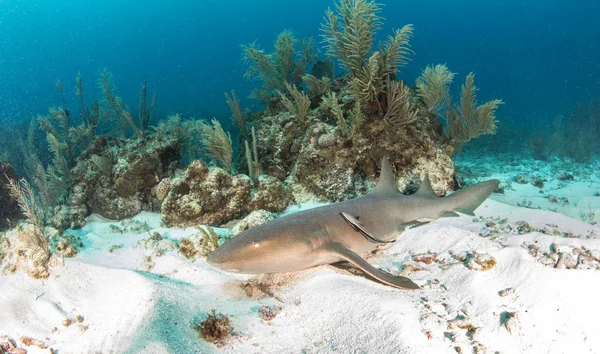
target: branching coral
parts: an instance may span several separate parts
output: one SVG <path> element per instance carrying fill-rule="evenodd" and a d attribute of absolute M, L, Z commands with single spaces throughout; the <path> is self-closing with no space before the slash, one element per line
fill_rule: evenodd
<path fill-rule="evenodd" d="M 382 19 L 377 13 L 382 9 L 378 4 L 373 1 L 365 0 L 338 0 L 335 5 L 337 13 L 330 9 L 327 10 L 325 16 L 325 22 L 322 26 L 323 34 L 323 41 L 326 45 L 328 55 L 340 59 L 342 67 L 348 72 L 351 77 L 356 77 L 363 69 L 366 65 L 370 57 L 376 31 L 380 28 Z"/>
<path fill-rule="evenodd" d="M 328 54 L 339 59 L 343 68 L 350 74 L 350 87 L 354 98 L 364 102 L 370 102 L 378 99 L 379 94 L 385 91 L 385 82 L 388 76 L 396 73 L 399 66 L 406 64 L 408 54 L 411 53 L 409 41 L 413 33 L 413 25 L 408 25 L 394 31 L 394 35 L 389 36 L 380 49 L 373 51 L 374 38 L 377 31 L 381 26 L 382 19 L 377 13 L 382 9 L 376 2 L 368 0 L 337 0 L 336 6 L 337 15 L 331 8 L 326 11 L 325 22 L 322 26 L 324 43 L 326 44 Z"/>
<path fill-rule="evenodd" d="M 416 83 L 419 93 L 419 95 L 429 110 L 430 111 L 440 115 L 445 109 L 445 103 L 447 102 L 449 95 L 449 87 L 453 80 L 455 74 L 451 72 L 445 64 L 434 65 L 428 66 L 422 71 L 421 76 L 417 79 Z"/>
<path fill-rule="evenodd" d="M 65 149 L 65 142 L 59 141 L 56 135 L 48 133 L 47 136 L 47 140 L 49 144 L 50 149 L 54 156 L 53 163 L 55 167 L 62 176 L 62 183 L 68 186 L 71 181 L 71 175 L 70 168 L 69 164 L 63 154 L 63 152 Z"/>
<path fill-rule="evenodd" d="M 57 108 L 53 107 L 49 109 L 49 114 L 45 116 L 38 115 L 37 121 L 41 129 L 47 133 L 47 139 L 50 134 L 58 142 L 60 142 L 60 147 L 56 150 L 62 155 L 64 155 L 65 160 L 68 160 L 67 164 L 69 165 L 73 164 L 75 156 L 74 148 L 76 144 L 71 144 L 69 133 L 71 126 L 70 112 L 65 108 Z M 54 150 L 53 154 L 57 154 Z"/>
<path fill-rule="evenodd" d="M 214 159 L 220 161 L 228 172 L 232 173 L 232 142 L 230 134 L 224 131 L 219 121 L 213 118 L 212 121 L 212 127 L 206 123 L 202 123 L 202 141 L 205 148 L 209 152 L 209 156 Z"/>
<path fill-rule="evenodd" d="M 476 98 L 476 93 L 478 89 L 474 84 L 474 74 L 470 73 L 466 78 L 465 84 L 462 85 L 460 103 L 459 107 L 451 107 L 448 111 L 447 117 L 448 133 L 457 143 L 463 144 L 483 134 L 495 134 L 496 130 L 496 123 L 495 112 L 499 105 L 503 104 L 503 100 L 495 99 L 478 106 Z"/>
<path fill-rule="evenodd" d="M 245 150 L 246 160 L 248 168 L 248 175 L 253 183 L 256 184 L 258 181 L 258 177 L 262 171 L 261 172 L 261 168 L 258 156 L 257 141 L 256 136 L 255 129 L 256 128 L 252 127 L 252 151 L 250 148 L 249 143 L 246 139 L 245 144 Z"/>
<path fill-rule="evenodd" d="M 122 111 L 122 116 L 123 118 L 133 130 L 136 135 L 141 139 L 143 140 L 144 136 L 142 132 L 136 125 L 130 113 L 126 111 Z"/>
<path fill-rule="evenodd" d="M 142 88 L 140 92 L 139 111 L 139 130 L 143 132 L 149 128 L 150 123 L 152 119 L 152 111 L 154 106 L 155 100 L 156 92 L 154 93 L 150 102 L 147 107 L 147 87 L 146 80 L 144 80 Z"/>
<path fill-rule="evenodd" d="M 342 108 L 338 102 L 337 96 L 335 92 L 328 92 L 322 99 L 322 105 L 326 108 L 330 110 L 336 119 L 338 127 L 342 136 L 347 136 L 348 130 L 347 124 L 343 114 Z"/>
<path fill-rule="evenodd" d="M 89 111 L 85 104 L 83 93 L 83 83 L 81 73 L 78 73 L 76 80 L 76 94 L 80 100 L 80 108 L 81 124 L 76 127 L 70 127 L 69 134 L 75 145 L 81 143 L 84 149 L 91 143 L 95 136 L 95 132 L 100 122 L 99 108 L 98 101 L 93 101 L 91 113 Z"/>
<path fill-rule="evenodd" d="M 300 122 L 304 125 L 306 122 L 308 111 L 310 107 L 310 99 L 304 92 L 300 91 L 297 87 L 285 82 L 285 87 L 294 100 L 293 102 L 284 94 L 282 92 L 278 92 L 282 103 L 291 114 L 295 115 Z"/>
<path fill-rule="evenodd" d="M 120 97 L 116 95 L 113 82 L 113 75 L 107 68 L 103 68 L 100 72 L 100 76 L 98 80 L 98 85 L 104 96 L 101 102 L 100 111 L 100 115 L 105 119 L 114 121 L 118 126 L 120 135 L 124 137 L 126 134 L 128 124 L 129 124 L 122 114 L 125 109 L 125 105 Z"/>
<path fill-rule="evenodd" d="M 388 103 L 387 111 L 384 117 L 390 123 L 397 126 L 405 125 L 413 122 L 418 118 L 418 109 L 414 108 L 410 101 L 409 90 L 407 86 L 396 81 L 392 81 L 387 84 L 387 105 Z"/>
<path fill-rule="evenodd" d="M 316 55 L 313 46 L 313 42 L 311 38 L 298 41 L 292 31 L 286 30 L 279 34 L 275 43 L 275 52 L 268 54 L 261 49 L 256 42 L 246 45 L 242 45 L 243 54 L 242 59 L 249 66 L 245 75 L 246 79 L 257 79 L 263 81 L 262 87 L 253 91 L 250 96 L 263 102 L 268 102 L 277 91 L 284 91 L 286 82 L 292 85 L 300 85 L 302 75 L 304 75 L 309 64 L 316 60 Z M 298 42 L 300 45 L 300 50 L 296 49 Z"/>
<path fill-rule="evenodd" d="M 46 211 L 42 206 L 38 204 L 34 191 L 30 184 L 24 178 L 18 182 L 6 176 L 11 195 L 18 203 L 28 222 L 32 224 L 34 228 L 32 232 L 23 231 L 22 235 L 27 246 L 31 251 L 31 259 L 37 267 L 41 267 L 45 269 L 50 256 L 50 252 L 48 239 L 44 232 L 44 228 L 46 220 Z"/>
<path fill-rule="evenodd" d="M 71 167 L 74 163 L 74 159 L 75 153 L 74 149 L 75 143 L 69 134 L 71 124 L 68 111 L 64 109 L 51 108 L 49 115 L 45 117 L 39 116 L 37 120 L 43 130 L 46 131 L 46 137 L 50 150 L 53 154 L 53 165 L 48 166 L 46 174 L 44 172 L 43 167 L 37 158 L 32 158 L 30 175 L 34 176 L 34 182 L 40 191 L 43 200 L 54 205 L 58 199 L 65 195 L 72 182 Z M 52 123 L 52 121 L 58 123 L 56 129 Z"/>
<path fill-rule="evenodd" d="M 242 111 L 240 103 L 233 89 L 230 97 L 226 92 L 225 94 L 226 100 L 229 107 L 232 113 L 232 120 L 234 124 L 240 131 L 247 141 L 249 137 L 246 121 L 246 117 Z"/>
<path fill-rule="evenodd" d="M 303 82 L 308 86 L 311 92 L 318 96 L 322 95 L 328 91 L 330 87 L 331 80 L 329 77 L 325 76 L 320 79 L 311 74 L 307 74 L 302 77 Z"/>

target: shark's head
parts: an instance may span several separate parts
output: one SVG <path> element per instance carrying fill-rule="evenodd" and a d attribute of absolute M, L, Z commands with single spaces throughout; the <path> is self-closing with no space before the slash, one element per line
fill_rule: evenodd
<path fill-rule="evenodd" d="M 294 242 L 284 235 L 271 233 L 267 224 L 249 230 L 229 240 L 212 252 L 207 258 L 207 262 L 214 267 L 230 272 L 251 274 L 264 273 L 271 273 L 275 268 L 278 271 L 291 271 L 296 270 L 294 258 L 302 255 L 307 256 L 311 251 L 311 245 L 299 239 Z"/>

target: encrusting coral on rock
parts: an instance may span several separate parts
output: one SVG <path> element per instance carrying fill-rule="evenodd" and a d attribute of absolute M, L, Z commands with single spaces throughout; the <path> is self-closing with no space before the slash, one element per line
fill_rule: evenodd
<path fill-rule="evenodd" d="M 253 188 L 252 183 L 247 175 L 231 175 L 220 168 L 210 168 L 201 161 L 193 161 L 186 170 L 181 171 L 167 182 L 161 182 L 169 185 L 170 189 L 162 204 L 161 211 L 163 220 L 167 225 L 186 226 L 191 226 L 199 224 L 212 225 L 220 225 L 245 216 L 253 210 L 266 210 L 272 212 L 282 212 L 292 201 L 292 194 L 278 179 L 268 176 L 261 176 L 258 185 Z"/>
<path fill-rule="evenodd" d="M 40 245 L 36 244 L 34 235 L 35 229 L 32 225 L 23 224 L 6 232 L 0 239 L 0 273 L 5 272 L 11 273 L 18 271 L 24 271 L 34 278 L 47 278 L 50 274 L 50 269 L 64 265 L 63 257 L 74 257 L 82 246 L 81 240 L 73 236 L 65 234 L 61 234 L 55 229 L 47 227 L 45 233 L 49 240 L 49 250 L 40 249 Z"/>
<path fill-rule="evenodd" d="M 157 186 L 161 180 L 171 175 L 179 159 L 180 147 L 178 141 L 171 139 L 161 139 L 149 137 L 144 140 L 130 140 L 124 141 L 116 138 L 106 139 L 102 145 L 89 149 L 82 156 L 73 170 L 73 187 L 66 205 L 62 206 L 64 210 L 58 215 L 65 215 L 54 222 L 63 227 L 80 227 L 85 223 L 84 218 L 91 213 L 96 213 L 106 218 L 119 220 L 131 217 L 143 210 L 148 211 L 158 211 L 160 207 L 160 202 L 157 195 Z"/>

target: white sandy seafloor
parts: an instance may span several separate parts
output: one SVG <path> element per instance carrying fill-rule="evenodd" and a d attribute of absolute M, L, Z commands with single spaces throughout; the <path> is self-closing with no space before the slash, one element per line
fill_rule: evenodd
<path fill-rule="evenodd" d="M 576 180 L 554 186 L 550 180 L 544 193 L 570 198 L 571 204 L 561 206 L 563 214 L 508 204 L 524 198 L 540 204 L 538 188 L 514 183 L 503 195 L 495 195 L 476 210 L 476 215 L 442 219 L 405 232 L 390 248 L 380 251 L 367 260 L 376 266 L 394 273 L 402 271 L 423 288 L 416 291 L 404 291 L 379 284 L 345 270 L 324 266 L 276 278 L 282 285 L 270 288 L 271 295 L 248 297 L 241 286 L 256 276 L 229 274 L 212 268 L 202 258 L 190 262 L 174 250 L 159 256 L 152 247 L 133 247 L 141 240 L 149 238 L 149 232 L 115 233 L 108 227 L 121 224 L 92 216 L 83 230 L 70 231 L 82 237 L 85 247 L 74 259 L 66 259 L 64 268 L 55 268 L 48 280 L 35 280 L 22 273 L 0 276 L 0 334 L 14 339 L 30 353 L 45 353 L 49 351 L 19 343 L 23 335 L 39 340 L 61 353 L 334 353 L 596 353 L 600 352 L 600 227 L 579 219 L 578 215 L 583 202 L 597 208 L 600 198 L 584 191 L 600 191 L 600 184 L 596 176 L 581 183 Z M 201 341 L 192 327 L 212 308 L 231 317 L 235 335 L 220 347 Z M 176 239 L 194 233 L 195 229 L 170 229 L 161 227 L 159 215 L 144 213 L 135 217 L 166 238 Z M 274 319 L 267 321 L 260 317 L 261 306 L 280 306 L 281 310 Z M 66 328 L 62 323 L 67 317 L 76 322 Z M 111 245 L 123 246 L 109 252 Z M 272 278 L 258 277 L 263 283 Z"/>

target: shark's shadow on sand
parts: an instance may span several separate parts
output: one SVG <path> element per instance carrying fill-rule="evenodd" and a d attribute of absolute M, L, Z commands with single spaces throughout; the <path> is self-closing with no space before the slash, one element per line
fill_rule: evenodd
<path fill-rule="evenodd" d="M 358 268 L 371 278 L 386 285 L 406 289 L 419 289 L 418 285 L 406 277 L 393 275 L 373 267 L 359 255 L 371 252 L 381 244 L 393 242 L 402 231 L 442 217 L 458 216 L 458 213 L 473 215 L 474 210 L 485 201 L 499 184 L 499 180 L 489 180 L 472 185 L 445 197 L 438 197 L 433 190 L 428 177 L 423 180 L 420 188 L 414 195 L 404 195 L 397 189 L 396 180 L 388 160 L 383 158 L 380 177 L 375 189 L 367 195 L 343 202 L 331 204 L 291 214 L 250 229 L 227 241 L 208 256 L 207 262 L 213 266 L 229 272 L 253 274 L 291 272 L 325 264 L 347 262 Z"/>

